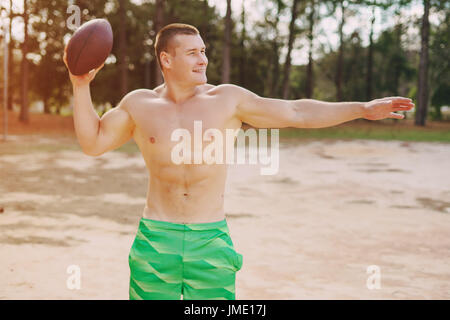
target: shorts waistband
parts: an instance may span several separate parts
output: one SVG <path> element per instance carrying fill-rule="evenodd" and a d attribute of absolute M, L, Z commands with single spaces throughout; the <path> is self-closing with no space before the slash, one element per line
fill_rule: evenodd
<path fill-rule="evenodd" d="M 149 228 L 153 228 L 160 229 L 185 231 L 192 230 L 211 230 L 224 228 L 228 230 L 227 222 L 226 219 L 214 222 L 204 223 L 191 223 L 185 224 L 168 222 L 168 221 L 155 220 L 141 217 L 140 222 Z"/>

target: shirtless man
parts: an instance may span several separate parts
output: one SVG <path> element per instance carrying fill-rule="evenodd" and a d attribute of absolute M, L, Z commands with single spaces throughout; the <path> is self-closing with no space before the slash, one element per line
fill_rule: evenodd
<path fill-rule="evenodd" d="M 194 121 L 202 121 L 202 133 L 209 128 L 215 128 L 223 132 L 227 129 L 240 129 L 243 121 L 257 128 L 318 128 L 332 126 L 358 118 L 377 120 L 387 118 L 403 119 L 403 116 L 393 112 L 409 110 L 415 106 L 409 98 L 395 97 L 374 100 L 367 103 L 355 102 L 332 103 L 309 99 L 293 100 L 284 100 L 261 97 L 243 88 L 232 84 L 212 85 L 207 83 L 206 70 L 208 62 L 203 41 L 196 27 L 184 24 L 171 24 L 160 30 L 156 37 L 155 48 L 157 58 L 164 77 L 164 84 L 153 90 L 141 89 L 130 92 L 121 100 L 118 106 L 108 111 L 100 118 L 94 110 L 91 100 L 89 84 L 104 65 L 84 76 L 70 75 L 74 96 L 74 121 L 77 138 L 84 153 L 91 156 L 99 156 L 122 145 L 133 138 L 142 153 L 149 172 L 149 180 L 146 204 L 129 256 L 130 276 L 129 299 L 180 299 L 181 295 L 186 299 L 235 299 L 235 274 L 242 266 L 243 256 L 235 251 L 229 233 L 223 207 L 227 164 L 175 164 L 171 159 L 171 151 L 176 143 L 170 139 L 174 130 L 184 128 L 194 135 Z"/>

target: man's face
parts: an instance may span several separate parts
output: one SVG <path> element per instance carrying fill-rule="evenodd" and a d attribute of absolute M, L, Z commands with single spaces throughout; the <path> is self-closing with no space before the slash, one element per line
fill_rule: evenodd
<path fill-rule="evenodd" d="M 206 71 L 208 60 L 205 51 L 205 45 L 202 39 L 199 35 L 176 35 L 172 40 L 172 47 L 171 52 L 175 51 L 176 52 L 175 56 L 169 53 L 170 59 L 170 72 L 172 77 L 182 82 L 192 83 L 196 85 L 200 85 L 207 82 Z"/>

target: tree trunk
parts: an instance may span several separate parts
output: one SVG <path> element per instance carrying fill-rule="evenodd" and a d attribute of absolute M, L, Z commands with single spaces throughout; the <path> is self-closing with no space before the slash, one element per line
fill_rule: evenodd
<path fill-rule="evenodd" d="M 295 27 L 295 23 L 297 16 L 297 6 L 300 0 L 293 0 L 293 3 L 291 13 L 291 19 L 289 29 L 288 51 L 286 57 L 284 68 L 283 89 L 283 99 L 288 99 L 290 86 L 289 85 L 289 81 L 291 65 L 291 54 L 293 46 L 295 39 L 295 34 L 296 32 Z"/>
<path fill-rule="evenodd" d="M 151 64 L 150 60 L 146 60 L 144 66 L 144 88 L 152 89 L 151 88 L 151 81 L 150 77 L 151 71 Z"/>
<path fill-rule="evenodd" d="M 202 27 L 201 36 L 205 44 L 206 48 L 206 53 L 208 57 L 212 57 L 215 56 L 215 51 L 216 47 L 212 45 L 211 44 L 215 37 L 212 33 L 208 32 L 210 25 L 211 18 L 209 13 L 210 9 L 209 5 L 208 0 L 203 0 L 203 11 L 204 17 Z"/>
<path fill-rule="evenodd" d="M 339 25 L 339 32 L 338 30 L 340 42 L 338 54 L 337 68 L 336 75 L 335 83 L 336 87 L 336 97 L 337 101 L 342 101 L 342 81 L 343 59 L 344 46 L 343 31 L 343 27 L 345 23 L 345 8 L 343 3 L 341 0 L 340 4 L 341 8 L 341 15 L 342 13 L 341 21 Z"/>
<path fill-rule="evenodd" d="M 28 0 L 24 0 L 24 12 L 23 16 L 24 22 L 24 41 L 22 45 L 22 50 L 21 73 L 21 108 L 19 118 L 20 122 L 29 123 L 29 116 L 28 93 L 28 63 L 27 59 L 28 47 L 28 18 L 29 20 L 28 11 Z"/>
<path fill-rule="evenodd" d="M 126 41 L 126 0 L 119 0 L 119 46 L 118 50 L 119 60 L 119 70 L 120 74 L 119 78 L 121 95 L 123 96 L 126 95 L 128 88 L 127 82 L 128 62 L 127 64 L 126 49 L 127 46 Z"/>
<path fill-rule="evenodd" d="M 246 38 L 245 19 L 245 11 L 244 2 L 242 2 L 241 22 L 242 26 L 241 36 L 240 43 L 240 86 L 245 87 L 245 77 L 246 67 L 245 69 L 246 63 L 246 58 L 245 47 L 244 43 Z"/>
<path fill-rule="evenodd" d="M 421 126 L 425 126 L 426 118 L 427 114 L 428 94 L 428 55 L 429 33 L 429 16 L 430 0 L 423 0 L 424 8 L 424 12 L 422 21 L 421 36 L 421 47 L 419 67 L 418 86 L 418 107 L 415 116 L 415 125 Z"/>
<path fill-rule="evenodd" d="M 396 46 L 396 52 L 394 56 L 395 61 L 394 59 L 393 86 L 393 95 L 395 96 L 399 96 L 399 86 L 402 66 L 401 65 L 401 61 L 398 55 L 399 55 L 402 50 L 401 46 L 401 42 L 402 24 L 400 23 L 395 26 Z M 393 119 L 394 124 L 395 123 L 399 123 L 399 119 Z"/>
<path fill-rule="evenodd" d="M 201 36 L 205 44 L 205 46 L 208 41 L 208 26 L 209 28 L 208 21 L 208 9 L 209 7 L 208 0 L 203 0 L 203 14 L 204 20 L 203 18 L 202 23 L 200 29 Z"/>
<path fill-rule="evenodd" d="M 170 0 L 168 4 L 169 11 L 168 13 L 167 22 L 168 24 L 180 22 L 178 17 L 175 13 L 175 8 L 178 4 L 178 1 L 176 0 Z M 164 4 L 164 0 L 155 0 L 158 2 L 163 3 L 162 5 Z"/>
<path fill-rule="evenodd" d="M 8 67 L 8 86 L 7 91 L 8 89 L 7 104 L 7 109 L 11 111 L 13 108 L 12 104 L 13 100 L 13 88 L 12 81 L 13 75 L 12 77 L 13 67 L 13 56 L 12 54 L 13 50 L 12 29 L 12 22 L 14 15 L 12 9 L 13 7 L 12 0 L 10 0 L 10 10 L 9 31 L 9 36 L 10 42 L 9 40 L 8 55 L 8 62 L 9 60 Z"/>
<path fill-rule="evenodd" d="M 372 11 L 371 27 L 369 37 L 369 44 L 367 62 L 366 84 L 366 100 L 371 102 L 372 98 L 372 91 L 373 83 L 372 85 L 373 67 L 373 29 L 375 21 L 375 10 L 373 6 Z"/>
<path fill-rule="evenodd" d="M 310 0 L 311 6 L 311 11 L 309 17 L 309 35 L 308 33 L 309 42 L 308 63 L 307 67 L 306 90 L 306 98 L 310 99 L 312 97 L 313 89 L 313 61 L 312 57 L 313 45 L 313 34 L 315 7 L 315 0 Z"/>
<path fill-rule="evenodd" d="M 279 18 L 281 14 L 282 7 L 283 5 L 281 0 L 277 0 L 277 13 L 274 27 L 275 29 L 275 37 L 272 42 L 272 52 L 271 59 L 272 71 L 269 75 L 269 81 L 270 97 L 274 97 L 278 95 L 279 81 L 278 82 L 279 76 L 279 58 L 278 35 L 278 28 Z"/>
<path fill-rule="evenodd" d="M 399 87 L 401 72 L 401 62 L 398 55 L 402 50 L 401 45 L 402 24 L 400 22 L 399 24 L 395 26 L 396 43 L 396 47 L 395 64 L 393 78 L 394 86 L 394 90 L 393 94 L 396 96 L 400 95 L 399 94 Z M 399 119 L 395 119 L 393 120 L 397 120 Z"/>
<path fill-rule="evenodd" d="M 44 114 L 50 114 L 50 107 L 48 102 L 49 100 L 48 96 L 47 95 L 43 98 Z"/>
<path fill-rule="evenodd" d="M 227 8 L 225 20 L 225 30 L 223 48 L 223 54 L 222 75 L 222 83 L 229 83 L 230 81 L 230 57 L 231 35 L 231 0 L 227 0 Z"/>
<path fill-rule="evenodd" d="M 154 27 L 155 37 L 159 30 L 163 28 L 164 20 L 164 0 L 156 0 L 155 8 Z M 163 83 L 164 81 L 162 73 L 160 67 L 158 66 L 157 59 L 155 62 L 154 74 L 155 84 L 154 82 L 155 87 L 156 87 Z"/>

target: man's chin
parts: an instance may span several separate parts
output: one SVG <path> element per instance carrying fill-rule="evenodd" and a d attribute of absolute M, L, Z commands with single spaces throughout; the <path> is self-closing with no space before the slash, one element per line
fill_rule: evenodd
<path fill-rule="evenodd" d="M 207 79 L 205 75 L 204 79 L 195 79 L 196 86 L 197 85 L 202 85 L 207 83 Z"/>

